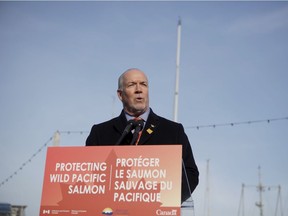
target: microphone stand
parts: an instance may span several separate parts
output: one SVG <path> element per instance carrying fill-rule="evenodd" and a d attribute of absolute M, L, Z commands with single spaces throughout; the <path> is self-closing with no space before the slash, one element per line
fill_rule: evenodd
<path fill-rule="evenodd" d="M 117 142 L 116 145 L 120 145 L 120 144 L 128 133 L 135 127 L 135 120 L 129 120 L 127 125 L 124 130 L 121 136 Z"/>

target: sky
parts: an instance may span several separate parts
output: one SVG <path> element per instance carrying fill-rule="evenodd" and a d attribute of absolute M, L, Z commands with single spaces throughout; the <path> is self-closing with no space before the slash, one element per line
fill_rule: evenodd
<path fill-rule="evenodd" d="M 122 107 L 116 93 L 117 81 L 120 74 L 129 68 L 139 68 L 145 72 L 149 79 L 150 105 L 154 112 L 163 117 L 173 120 L 176 63 L 177 33 L 177 24 L 180 16 L 182 22 L 181 39 L 178 122 L 182 123 L 189 138 L 200 173 L 200 182 L 193 195 L 195 216 L 206 216 L 209 209 L 210 216 L 226 216 L 239 215 L 242 184 L 251 186 L 244 189 L 245 215 L 259 215 L 259 209 L 255 205 L 259 198 L 256 186 L 258 182 L 258 167 L 261 166 L 261 180 L 266 189 L 263 195 L 264 215 L 275 215 L 275 209 L 284 216 L 288 216 L 288 99 L 287 95 L 288 89 L 288 2 L 262 1 L 219 1 L 200 2 L 196 1 L 157 1 L 137 2 L 131 1 L 41 2 L 10 2 L 0 1 L 0 191 L 0 202 L 10 203 L 14 205 L 27 205 L 26 215 L 33 216 L 39 215 L 47 146 L 53 146 L 52 138 L 56 131 L 60 131 L 60 146 L 84 146 L 86 138 L 93 124 L 99 123 L 119 115 Z M 274 186 L 281 186 L 281 196 L 282 208 L 277 207 L 277 190 Z"/>

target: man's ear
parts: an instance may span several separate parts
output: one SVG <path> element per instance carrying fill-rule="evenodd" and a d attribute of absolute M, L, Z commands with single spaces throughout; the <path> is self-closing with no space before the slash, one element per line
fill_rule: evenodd
<path fill-rule="evenodd" d="M 118 99 L 119 98 L 122 102 L 122 90 L 117 90 Z"/>

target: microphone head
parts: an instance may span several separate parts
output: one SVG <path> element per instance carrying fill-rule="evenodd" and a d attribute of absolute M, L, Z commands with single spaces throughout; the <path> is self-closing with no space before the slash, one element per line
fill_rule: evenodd
<path fill-rule="evenodd" d="M 135 125 L 135 120 L 134 119 L 130 119 L 127 123 L 128 126 L 130 123 L 131 126 Z"/>
<path fill-rule="evenodd" d="M 143 128 L 144 124 L 144 120 L 142 119 L 140 120 L 135 120 L 135 127 L 139 127 L 141 131 Z"/>
<path fill-rule="evenodd" d="M 144 125 L 144 120 L 142 119 L 132 119 L 128 121 L 127 124 L 127 125 L 124 131 L 127 133 L 128 133 L 132 130 L 136 128 L 137 128 L 138 131 L 142 130 Z"/>
<path fill-rule="evenodd" d="M 135 121 L 136 120 L 132 119 L 128 121 L 127 124 L 126 129 L 125 127 L 124 133 L 127 134 L 132 130 L 135 128 Z"/>

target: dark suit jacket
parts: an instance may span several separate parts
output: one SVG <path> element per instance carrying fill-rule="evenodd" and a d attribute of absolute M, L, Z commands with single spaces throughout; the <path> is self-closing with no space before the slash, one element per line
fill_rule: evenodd
<path fill-rule="evenodd" d="M 182 202 L 191 196 L 190 192 L 192 193 L 198 184 L 198 178 L 199 174 L 198 169 L 195 162 L 190 144 L 187 136 L 184 131 L 182 124 L 176 123 L 159 116 L 154 113 L 151 108 L 151 110 L 144 128 L 138 145 L 151 145 L 155 144 L 159 145 L 164 144 L 182 144 L 182 156 L 186 172 L 182 169 L 182 196 L 181 198 Z M 93 126 L 89 135 L 86 141 L 86 146 L 111 145 L 116 144 L 127 124 L 127 121 L 123 110 L 119 116 L 110 120 Z M 132 138 L 132 133 L 129 133 L 120 145 L 129 145 Z M 146 130 L 150 128 L 152 132 L 153 131 L 150 135 Z M 187 183 L 186 173 L 187 173 L 189 187 Z"/>

